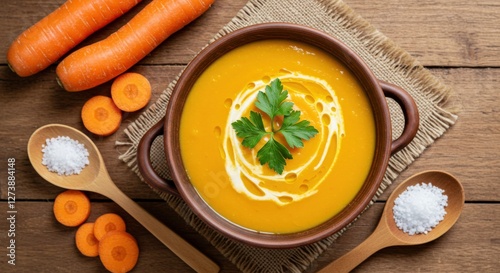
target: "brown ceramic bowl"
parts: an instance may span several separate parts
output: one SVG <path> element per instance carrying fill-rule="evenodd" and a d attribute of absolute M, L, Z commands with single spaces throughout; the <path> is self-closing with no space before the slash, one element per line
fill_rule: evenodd
<path fill-rule="evenodd" d="M 188 65 L 180 77 L 172 93 L 164 118 L 144 135 L 139 145 L 138 158 L 139 168 L 146 182 L 156 189 L 180 195 L 197 216 L 213 228 L 226 236 L 254 246 L 272 248 L 286 248 L 300 246 L 318 241 L 344 228 L 364 210 L 373 198 L 385 174 L 390 156 L 409 144 L 418 130 L 419 120 L 416 104 L 408 93 L 393 85 L 379 81 L 361 59 L 350 49 L 334 38 L 322 32 L 307 27 L 285 23 L 268 23 L 251 26 L 235 31 L 220 38 L 201 51 Z M 369 174 L 360 191 L 348 206 L 337 215 L 320 225 L 305 231 L 288 234 L 266 234 L 245 229 L 233 224 L 220 216 L 201 199 L 187 176 L 179 150 L 179 133 L 180 119 L 184 104 L 192 86 L 203 71 L 218 58 L 235 48 L 248 43 L 265 39 L 285 39 L 296 40 L 313 45 L 332 55 L 343 63 L 354 73 L 370 100 L 376 124 L 376 147 L 373 161 Z M 173 181 L 165 181 L 152 169 L 150 151 L 153 140 L 160 134 L 164 134 L 164 144 L 167 163 L 170 169 Z M 393 141 L 390 115 L 386 97 L 394 99 L 400 106 L 405 117 L 405 128 L 400 137 Z"/>

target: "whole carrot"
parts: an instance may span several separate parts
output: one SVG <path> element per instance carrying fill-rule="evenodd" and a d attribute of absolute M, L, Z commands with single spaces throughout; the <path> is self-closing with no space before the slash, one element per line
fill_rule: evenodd
<path fill-rule="evenodd" d="M 204 13 L 215 0 L 153 0 L 137 14 L 125 25 L 105 39 L 77 50 L 63 59 L 56 69 L 58 80 L 62 87 L 68 91 L 79 91 L 86 90 L 106 82 L 121 74 L 137 63 L 171 35 Z"/>
<path fill-rule="evenodd" d="M 19 35 L 12 43 L 7 53 L 7 60 L 10 67 L 17 75 L 24 77 L 29 76 L 39 72 L 55 62 L 70 50 L 86 38 L 99 29 L 116 19 L 142 0 L 69 0 L 61 6 Z"/>

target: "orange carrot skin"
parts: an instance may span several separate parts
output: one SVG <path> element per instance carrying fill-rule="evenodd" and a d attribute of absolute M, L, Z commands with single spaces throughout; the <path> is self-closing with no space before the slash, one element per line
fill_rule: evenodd
<path fill-rule="evenodd" d="M 61 6 L 19 35 L 12 43 L 7 53 L 7 60 L 9 65 L 14 72 L 20 76 L 24 77 L 32 75 L 46 68 L 55 62 L 70 50 L 89 36 L 96 31 L 114 20 L 129 10 L 142 0 L 69 0 Z"/>
<path fill-rule="evenodd" d="M 55 70 L 60 84 L 68 91 L 79 91 L 86 90 L 106 82 L 123 73 L 142 59 L 172 34 L 184 27 L 205 12 L 215 0 L 153 0 L 136 15 L 125 25 L 105 39 L 77 50 L 62 60 Z"/>

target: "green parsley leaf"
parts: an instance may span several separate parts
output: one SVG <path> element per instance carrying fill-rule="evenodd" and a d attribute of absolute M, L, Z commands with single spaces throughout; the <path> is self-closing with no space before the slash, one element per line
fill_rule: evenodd
<path fill-rule="evenodd" d="M 290 147 L 293 148 L 299 147 L 300 149 L 304 146 L 302 140 L 308 140 L 316 135 L 318 132 L 314 127 L 309 125 L 311 123 L 305 120 L 299 121 L 299 119 L 301 112 L 299 111 L 293 111 L 290 115 L 284 117 L 283 123 L 279 131 L 284 135 L 285 139 Z"/>
<path fill-rule="evenodd" d="M 270 84 L 265 87 L 265 92 L 259 91 L 255 105 L 259 109 L 265 113 L 273 120 L 278 115 L 284 116 L 289 114 L 292 111 L 293 103 L 284 101 L 288 95 L 288 91 L 284 90 L 280 80 L 275 78 Z"/>
<path fill-rule="evenodd" d="M 264 126 L 261 114 L 253 111 L 250 112 L 250 118 L 244 117 L 236 121 L 231 124 L 236 133 L 239 138 L 243 138 L 242 145 L 248 148 L 254 148 L 267 133 L 271 136 L 268 141 L 257 153 L 257 157 L 262 165 L 268 164 L 270 168 L 277 172 L 278 174 L 282 174 L 287 159 L 294 159 L 287 147 L 277 141 L 274 137 L 275 134 L 282 133 L 289 147 L 295 148 L 304 146 L 303 140 L 309 140 L 319 132 L 305 120 L 299 121 L 301 112 L 293 110 L 293 102 L 285 101 L 288 96 L 288 91 L 284 90 L 280 80 L 277 78 L 267 85 L 264 92 L 260 91 L 257 95 L 256 107 L 269 116 L 271 123 L 271 132 L 267 132 Z M 274 129 L 274 120 L 276 116 L 283 116 L 283 123 L 279 129 Z"/>
<path fill-rule="evenodd" d="M 286 147 L 277 141 L 273 137 L 258 151 L 257 156 L 261 165 L 268 164 L 270 168 L 277 172 L 277 173 L 282 174 L 284 167 L 286 163 L 285 159 L 292 159 L 292 156 Z"/>
<path fill-rule="evenodd" d="M 250 119 L 243 117 L 239 120 L 232 123 L 232 127 L 236 132 L 238 137 L 243 138 L 242 145 L 249 148 L 254 148 L 257 144 L 267 132 L 265 130 L 262 119 L 262 116 L 258 113 L 251 111 L 250 114 Z"/>

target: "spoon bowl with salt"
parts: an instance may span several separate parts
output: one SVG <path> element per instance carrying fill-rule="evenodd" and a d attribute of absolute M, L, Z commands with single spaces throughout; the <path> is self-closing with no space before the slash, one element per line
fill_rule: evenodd
<path fill-rule="evenodd" d="M 42 178 L 56 186 L 67 189 L 89 191 L 101 194 L 109 198 L 119 205 L 154 235 L 159 240 L 191 267 L 198 272 L 219 272 L 219 267 L 215 263 L 151 215 L 121 191 L 113 182 L 105 166 L 104 161 L 98 149 L 92 141 L 85 134 L 74 128 L 65 125 L 57 124 L 50 124 L 39 128 L 32 134 L 28 142 L 27 149 L 29 159 L 34 169 Z M 55 138 L 59 136 L 66 136 L 84 145 L 89 154 L 88 158 L 89 164 L 83 168 L 79 174 L 67 175 L 60 175 L 55 172 L 51 172 L 46 166 L 42 164 L 43 153 L 42 149 L 45 144 L 47 139 Z"/>
<path fill-rule="evenodd" d="M 455 177 L 446 172 L 434 170 L 432 171 L 427 171 L 416 174 L 404 181 L 395 189 L 388 199 L 385 206 L 380 220 L 374 232 L 363 242 L 355 248 L 343 256 L 334 261 L 319 271 L 320 273 L 333 272 L 349 272 L 373 254 L 379 250 L 391 246 L 403 246 L 424 244 L 432 241 L 438 238 L 447 232 L 457 221 L 463 209 L 465 198 L 463 186 Z M 448 199 L 445 209 L 446 213 L 443 219 L 427 233 L 419 233 L 411 235 L 398 227 L 394 215 L 395 200 L 411 186 L 418 185 L 422 183 L 429 183 L 433 186 L 443 190 Z"/>

